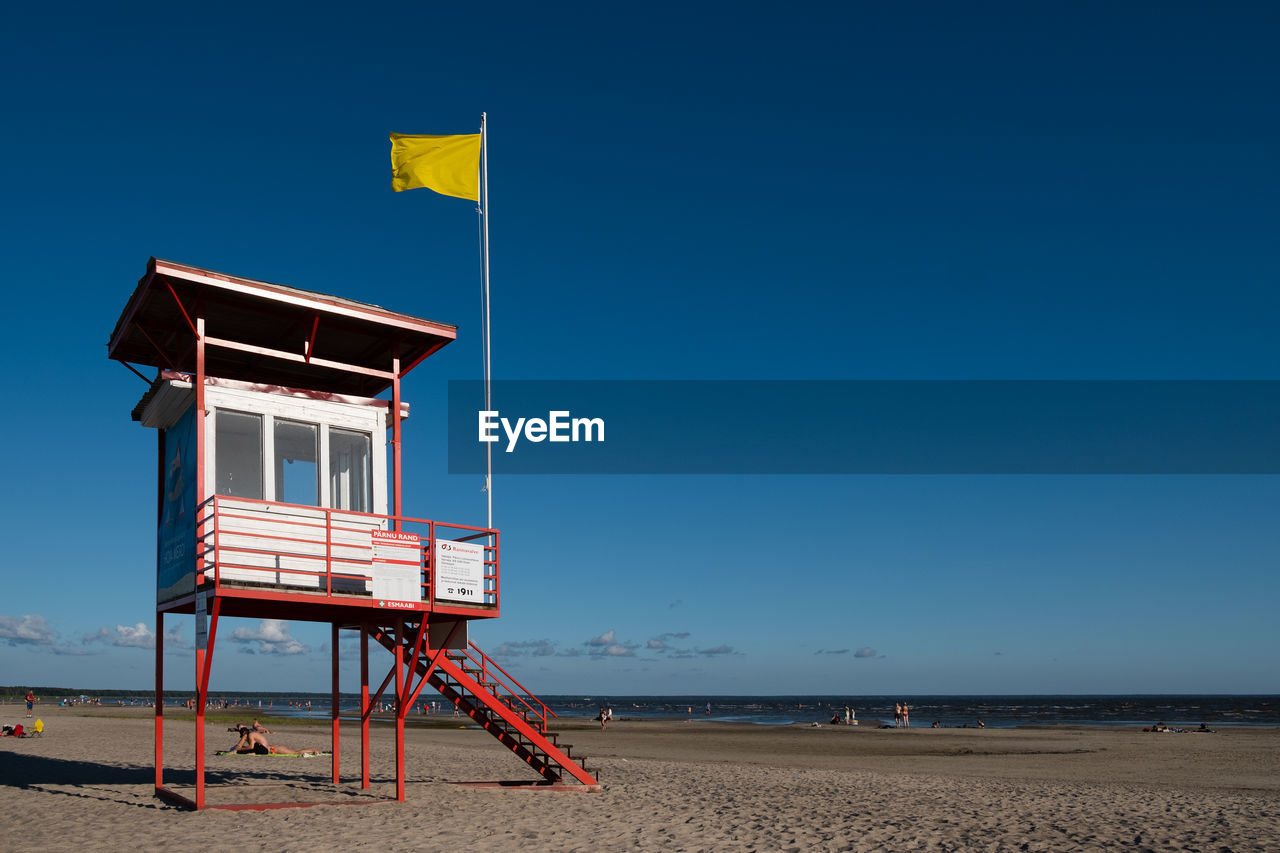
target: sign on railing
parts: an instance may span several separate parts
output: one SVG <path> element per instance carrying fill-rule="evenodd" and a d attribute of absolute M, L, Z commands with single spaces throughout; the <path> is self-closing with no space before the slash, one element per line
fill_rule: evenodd
<path fill-rule="evenodd" d="M 420 538 L 417 534 L 394 531 L 373 530 L 371 534 L 372 542 L 372 596 L 379 600 L 408 601 L 419 602 L 422 597 L 421 572 L 421 551 Z"/>
<path fill-rule="evenodd" d="M 434 598 L 477 603 L 484 603 L 484 572 L 485 562 L 484 545 L 437 539 L 435 544 L 434 565 Z"/>

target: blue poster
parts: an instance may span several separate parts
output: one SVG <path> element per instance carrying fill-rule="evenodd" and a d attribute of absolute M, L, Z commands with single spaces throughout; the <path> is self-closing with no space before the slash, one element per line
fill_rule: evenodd
<path fill-rule="evenodd" d="M 192 404 L 175 424 L 163 432 L 164 486 L 162 509 L 157 544 L 157 602 L 162 603 L 193 592 L 195 588 L 195 521 L 196 437 L 194 413 L 195 408 Z"/>

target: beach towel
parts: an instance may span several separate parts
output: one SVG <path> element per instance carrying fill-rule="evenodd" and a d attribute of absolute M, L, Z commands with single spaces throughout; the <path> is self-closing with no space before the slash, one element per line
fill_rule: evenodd
<path fill-rule="evenodd" d="M 221 756 L 267 757 L 283 757 L 287 758 L 296 757 L 310 758 L 311 757 L 329 756 L 333 755 L 330 751 L 312 752 L 282 753 L 237 752 L 234 750 L 218 750 L 214 755 Z"/>

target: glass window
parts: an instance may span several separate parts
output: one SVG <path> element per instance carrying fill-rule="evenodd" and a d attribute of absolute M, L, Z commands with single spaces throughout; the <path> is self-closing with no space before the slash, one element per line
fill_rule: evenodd
<path fill-rule="evenodd" d="M 263 425 L 261 416 L 228 411 L 218 410 L 216 414 L 215 431 L 216 494 L 255 499 L 263 499 L 263 458 L 262 439 Z"/>
<path fill-rule="evenodd" d="M 318 429 L 316 425 L 276 419 L 274 425 L 275 488 L 277 501 L 312 506 L 319 506 Z"/>
<path fill-rule="evenodd" d="M 372 490 L 371 439 L 369 434 L 330 428 L 329 433 L 330 458 L 329 462 L 331 502 L 333 508 L 372 513 Z"/>

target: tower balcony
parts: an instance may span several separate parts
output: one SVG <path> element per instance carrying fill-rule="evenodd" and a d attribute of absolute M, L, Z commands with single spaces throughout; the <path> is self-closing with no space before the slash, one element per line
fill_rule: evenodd
<path fill-rule="evenodd" d="M 346 608 L 438 614 L 467 619 L 499 616 L 499 531 L 425 519 L 215 495 L 198 506 L 196 516 L 196 592 L 220 597 L 235 615 L 262 618 L 282 618 L 282 611 L 292 618 L 326 622 Z"/>

